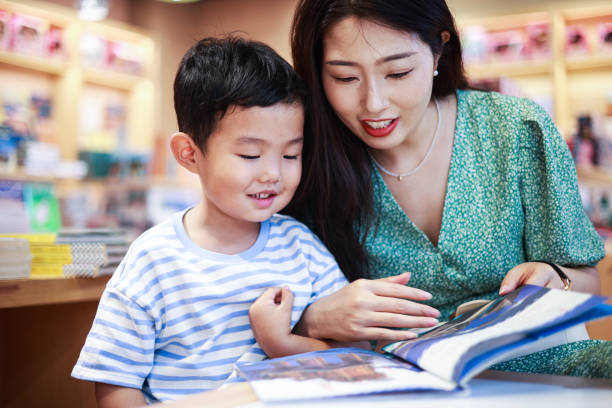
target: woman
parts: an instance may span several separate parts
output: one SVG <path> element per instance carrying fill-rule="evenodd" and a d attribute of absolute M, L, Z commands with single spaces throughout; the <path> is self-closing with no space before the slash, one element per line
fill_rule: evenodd
<path fill-rule="evenodd" d="M 390 327 L 428 327 L 438 312 L 424 305 L 412 287 L 430 292 L 431 299 L 424 302 L 438 310 L 445 320 L 459 304 L 477 298 L 492 298 L 524 284 L 531 284 L 599 293 L 599 279 L 594 265 L 604 256 L 603 244 L 583 211 L 577 189 L 576 175 L 568 148 L 546 113 L 532 101 L 495 94 L 468 90 L 462 64 L 460 43 L 451 13 L 443 0 L 300 0 L 292 26 L 292 49 L 294 65 L 311 90 L 312 108 L 307 117 L 305 131 L 313 133 L 315 144 L 304 147 L 304 179 L 289 212 L 310 225 L 332 252 L 352 285 L 310 306 L 298 329 L 313 337 L 342 340 L 410 338 L 413 334 Z"/>

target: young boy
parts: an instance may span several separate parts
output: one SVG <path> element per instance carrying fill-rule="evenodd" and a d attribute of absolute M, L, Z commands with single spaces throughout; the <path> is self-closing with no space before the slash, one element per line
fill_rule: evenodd
<path fill-rule="evenodd" d="M 180 132 L 173 135 L 170 143 L 173 154 L 180 165 L 199 176 L 204 194 L 199 204 L 148 230 L 135 240 L 103 293 L 94 323 L 71 376 L 95 382 L 99 406 L 138 406 L 150 401 L 176 399 L 184 395 L 215 389 L 227 381 L 236 362 L 261 360 L 267 356 L 256 342 L 249 320 L 249 309 L 254 302 L 253 315 L 268 315 L 258 336 L 282 337 L 281 346 L 268 339 L 276 354 L 289 354 L 325 347 L 320 341 L 291 334 L 291 330 L 308 304 L 343 287 L 346 281 L 330 253 L 306 227 L 293 219 L 275 214 L 289 203 L 300 181 L 305 97 L 305 89 L 289 64 L 266 45 L 232 37 L 221 39 L 208 38 L 200 41 L 183 57 L 174 82 L 174 101 Z M 277 318 L 278 325 L 268 331 L 271 316 Z"/>

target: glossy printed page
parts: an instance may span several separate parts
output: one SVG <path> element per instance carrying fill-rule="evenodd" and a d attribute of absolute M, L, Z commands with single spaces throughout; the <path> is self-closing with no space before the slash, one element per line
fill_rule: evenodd
<path fill-rule="evenodd" d="M 248 380 L 261 401 L 299 400 L 397 391 L 442 390 L 448 391 L 456 389 L 456 384 L 443 380 L 408 363 L 370 351 L 352 348 L 341 348 L 301 354 L 282 358 L 266 360 L 260 362 L 239 364 L 238 369 L 242 377 Z"/>
<path fill-rule="evenodd" d="M 601 304 L 606 298 L 582 293 L 543 288 L 538 286 L 526 285 L 497 300 L 487 303 L 481 307 L 462 314 L 450 321 L 424 333 L 414 340 L 400 342 L 389 345 L 384 350 L 443 378 L 459 383 L 464 383 L 479 371 L 499 360 L 500 356 L 512 351 L 516 348 L 535 342 L 539 338 L 549 335 L 582 322 L 612 314 L 612 308 Z"/>

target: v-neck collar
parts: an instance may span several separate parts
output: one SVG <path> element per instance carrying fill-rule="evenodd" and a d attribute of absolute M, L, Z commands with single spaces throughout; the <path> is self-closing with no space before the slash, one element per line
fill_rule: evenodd
<path fill-rule="evenodd" d="M 413 229 L 427 247 L 434 251 L 438 251 L 445 239 L 446 235 L 446 226 L 451 221 L 447 219 L 449 216 L 449 198 L 454 193 L 453 186 L 454 186 L 453 179 L 456 172 L 456 152 L 460 137 L 464 133 L 463 122 L 458 119 L 465 108 L 464 91 L 456 90 L 457 106 L 454 135 L 453 133 L 453 144 L 450 161 L 448 177 L 443 206 L 441 225 L 438 237 L 437 245 L 434 245 L 427 235 L 418 227 L 413 222 L 407 214 L 403 210 L 390 191 L 376 165 L 372 162 L 370 166 L 374 169 L 375 179 L 374 181 L 382 195 L 381 199 L 393 202 L 393 211 L 399 214 L 405 221 L 408 226 Z"/>

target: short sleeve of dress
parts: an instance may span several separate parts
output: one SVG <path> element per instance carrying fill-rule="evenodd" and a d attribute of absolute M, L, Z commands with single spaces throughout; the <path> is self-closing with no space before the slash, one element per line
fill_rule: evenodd
<path fill-rule="evenodd" d="M 520 176 L 520 193 L 525 218 L 524 243 L 527 260 L 544 260 L 567 266 L 595 265 L 605 254 L 602 241 L 584 211 L 578 189 L 576 170 L 568 147 L 549 116 L 540 106 L 532 102 L 526 100 L 523 115 L 524 120 L 519 145 L 518 167 Z"/>

